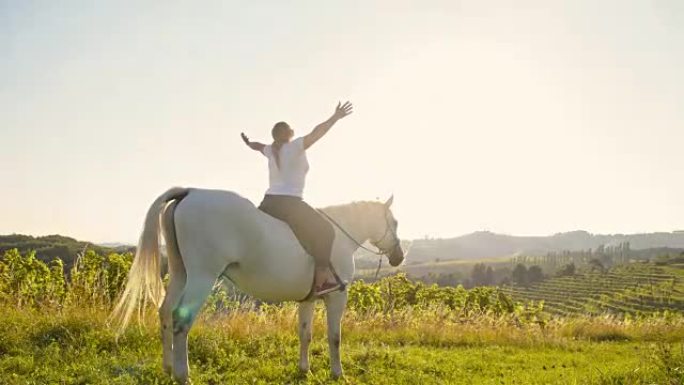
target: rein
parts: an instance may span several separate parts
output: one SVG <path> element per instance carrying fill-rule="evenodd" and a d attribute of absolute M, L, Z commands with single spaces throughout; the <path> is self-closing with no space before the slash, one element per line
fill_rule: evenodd
<path fill-rule="evenodd" d="M 378 266 L 376 270 L 375 276 L 376 280 L 382 265 L 382 256 L 390 254 L 388 250 L 394 250 L 400 242 L 394 244 L 391 249 L 384 249 L 377 245 L 384 240 L 389 232 L 390 228 L 389 223 L 385 215 L 386 225 L 385 233 L 382 238 L 377 242 L 373 243 L 374 245 L 380 252 L 370 249 L 364 246 L 360 243 L 353 237 L 338 223 L 326 213 L 319 209 L 316 210 L 320 213 L 332 223 L 344 234 L 351 240 L 359 247 L 375 255 L 379 256 Z"/>
<path fill-rule="evenodd" d="M 337 227 L 340 230 L 351 240 L 360 248 L 361 248 L 373 254 L 381 256 L 384 255 L 382 252 L 378 252 L 370 249 L 364 246 L 360 243 L 353 237 L 338 223 L 327 214 L 321 210 L 317 210 Z"/>

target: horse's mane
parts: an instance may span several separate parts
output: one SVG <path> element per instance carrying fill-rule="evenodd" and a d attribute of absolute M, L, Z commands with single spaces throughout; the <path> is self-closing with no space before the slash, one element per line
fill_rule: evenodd
<path fill-rule="evenodd" d="M 350 203 L 334 205 L 321 208 L 323 212 L 338 221 L 347 223 L 348 225 L 352 225 L 356 227 L 360 226 L 363 227 L 367 220 L 369 214 L 371 213 L 379 207 L 383 206 L 383 203 L 376 201 L 355 201 Z"/>
<path fill-rule="evenodd" d="M 382 205 L 382 203 L 378 201 L 354 201 L 349 203 L 333 205 L 320 208 L 321 210 L 330 215 L 337 214 L 344 212 L 346 213 L 350 211 L 355 212 L 362 210 L 367 210 Z"/>

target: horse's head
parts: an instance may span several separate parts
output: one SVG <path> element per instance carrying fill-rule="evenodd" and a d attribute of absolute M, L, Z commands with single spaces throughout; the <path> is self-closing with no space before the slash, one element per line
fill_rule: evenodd
<path fill-rule="evenodd" d="M 393 202 L 393 195 L 384 203 L 378 213 L 378 218 L 374 221 L 378 224 L 375 226 L 376 230 L 370 240 L 372 244 L 378 248 L 383 254 L 387 256 L 391 265 L 396 266 L 400 265 L 404 259 L 404 253 L 401 246 L 401 242 L 397 235 L 398 222 L 394 217 L 391 211 L 391 206 Z"/>

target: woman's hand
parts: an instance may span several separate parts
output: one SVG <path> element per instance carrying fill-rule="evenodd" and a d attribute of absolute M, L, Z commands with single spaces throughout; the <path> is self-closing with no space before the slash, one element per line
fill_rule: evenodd
<path fill-rule="evenodd" d="M 263 152 L 265 145 L 261 143 L 255 142 L 250 142 L 247 136 L 243 133 L 241 133 L 241 137 L 245 144 L 253 150 Z"/>
<path fill-rule="evenodd" d="M 348 101 L 347 101 L 343 104 L 340 103 L 342 102 L 338 102 L 338 104 L 333 115 L 333 117 L 337 120 L 341 119 L 345 117 L 353 112 L 353 108 L 352 104 Z"/>
<path fill-rule="evenodd" d="M 309 134 L 304 137 L 304 148 L 307 149 L 315 143 L 329 131 L 336 121 L 345 117 L 353 112 L 353 108 L 352 104 L 348 100 L 343 104 L 339 102 L 332 117 L 316 126 Z"/>
<path fill-rule="evenodd" d="M 245 143 L 245 144 L 249 146 L 250 144 L 248 137 L 243 133 L 241 133 L 241 137 L 242 139 Z"/>

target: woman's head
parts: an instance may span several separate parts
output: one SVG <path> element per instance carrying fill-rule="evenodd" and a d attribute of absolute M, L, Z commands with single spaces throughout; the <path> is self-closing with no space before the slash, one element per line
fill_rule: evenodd
<path fill-rule="evenodd" d="M 277 166 L 280 167 L 280 158 L 279 154 L 281 146 L 285 143 L 289 142 L 292 138 L 294 136 L 294 132 L 286 122 L 279 122 L 274 125 L 272 132 L 272 136 L 274 140 L 272 147 L 273 154 L 274 154 Z"/>
<path fill-rule="evenodd" d="M 294 132 L 286 122 L 279 122 L 274 125 L 272 132 L 272 137 L 276 143 L 282 143 L 289 142 L 292 138 L 294 136 Z"/>

